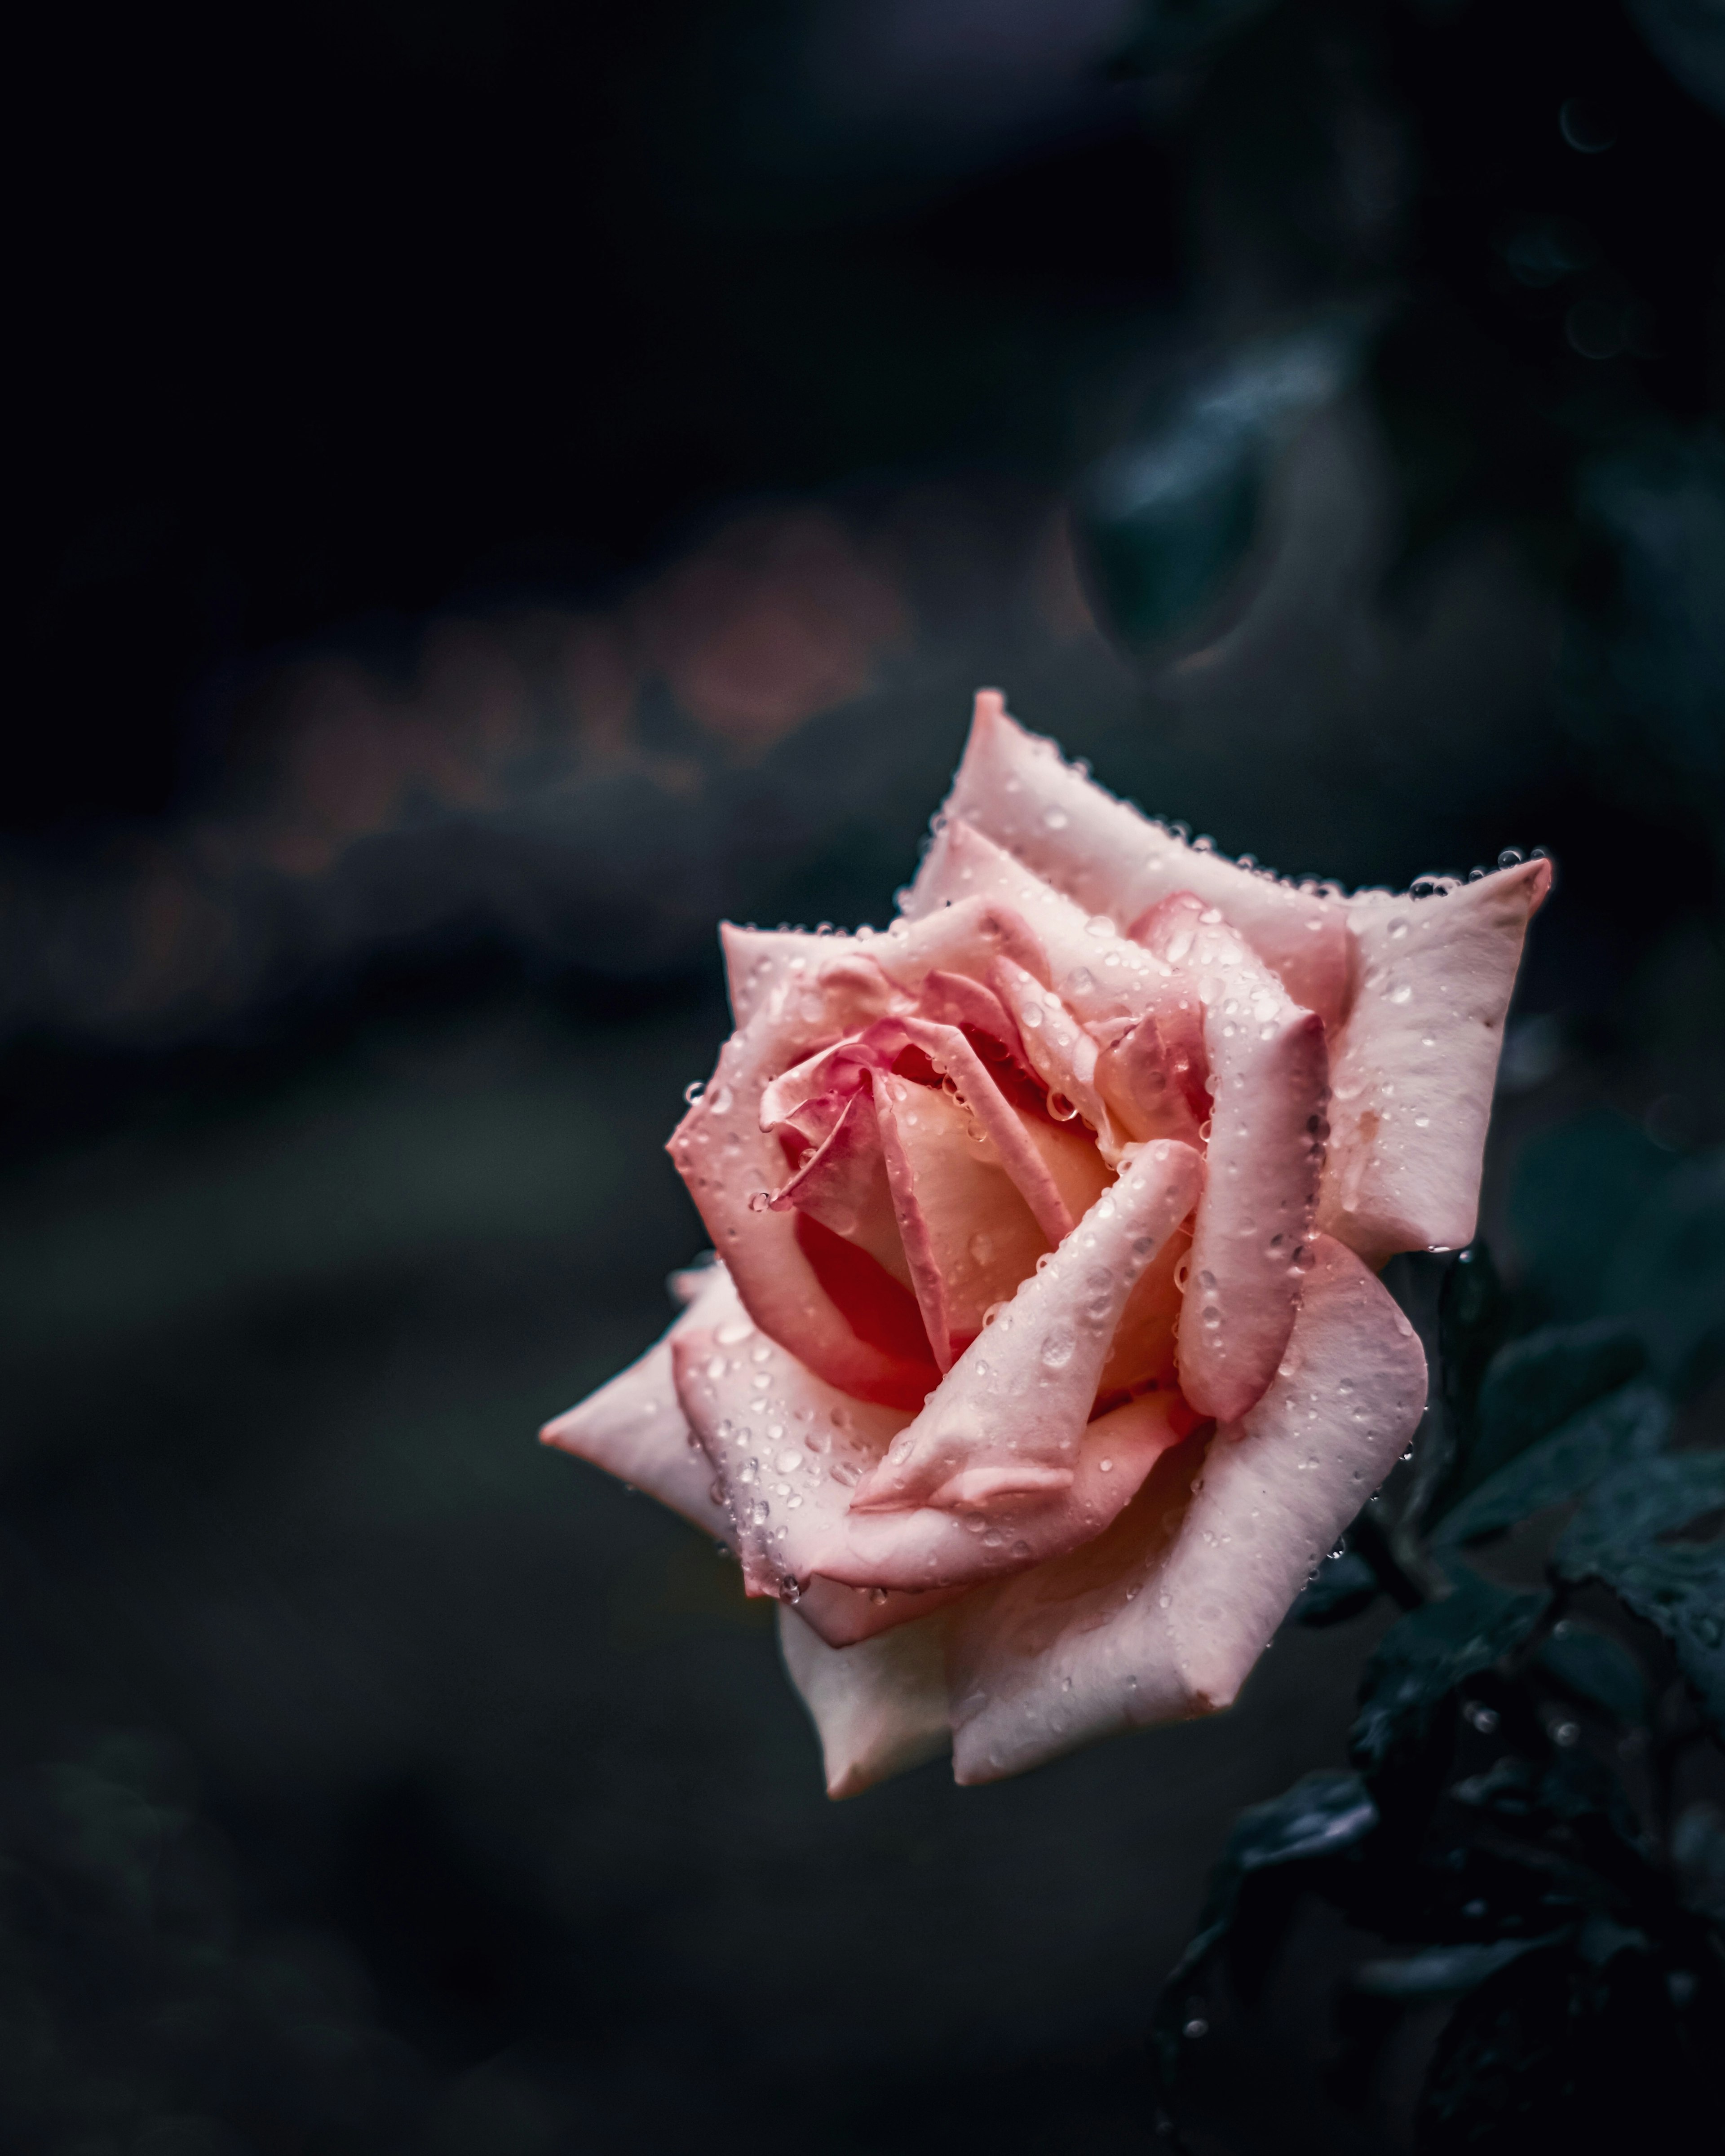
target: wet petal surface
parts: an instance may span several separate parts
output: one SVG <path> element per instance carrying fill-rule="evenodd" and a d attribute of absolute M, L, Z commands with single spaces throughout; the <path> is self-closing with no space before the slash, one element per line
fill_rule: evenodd
<path fill-rule="evenodd" d="M 946 1594 L 1073 1548 L 1101 1532 L 1129 1501 L 1158 1458 L 1187 1428 L 1178 1394 L 1148 1393 L 1084 1427 L 1058 1489 L 1003 1492 L 987 1486 L 943 1493 L 943 1503 L 872 1512 L 851 1509 L 851 1493 L 881 1458 L 905 1418 L 853 1402 L 819 1381 L 748 1325 L 738 1303 L 732 1306 L 732 1321 L 684 1330 L 672 1346 L 679 1399 L 721 1489 L 750 1593 L 795 1600 L 809 1622 L 831 1642 L 862 1637 L 922 1614 Z"/>
<path fill-rule="evenodd" d="M 867 1028 L 896 993 L 853 938 L 788 937 L 781 943 L 757 932 L 726 932 L 726 940 L 747 954 L 750 1017 L 723 1047 L 714 1076 L 674 1133 L 669 1149 L 753 1320 L 826 1378 L 863 1400 L 920 1405 L 929 1368 L 883 1329 L 865 1338 L 824 1284 L 794 1209 L 773 1210 L 769 1198 L 785 1181 L 786 1160 L 778 1138 L 761 1127 L 762 1097 L 773 1080 L 819 1050 Z M 890 1289 L 905 1294 L 865 1254 L 858 1254 Z"/>
<path fill-rule="evenodd" d="M 1127 921 L 1174 891 L 1189 890 L 1221 910 L 1294 999 L 1334 1027 L 1345 1012 L 1350 991 L 1351 956 L 1344 906 L 1340 900 L 1291 887 L 1195 846 L 1121 802 L 1060 757 L 1054 744 L 1028 733 L 1009 716 L 997 691 L 978 693 L 971 734 L 945 810 L 1004 848 L 1087 915 L 1107 914 Z"/>
<path fill-rule="evenodd" d="M 956 1774 L 964 1783 L 997 1779 L 1112 1732 L 1211 1711 L 1230 1703 L 1309 1573 L 1406 1446 L 1425 1404 L 1425 1358 L 1412 1327 L 1365 1265 L 1342 1246 L 1321 1236 L 1283 1371 L 1238 1428 L 1192 1440 L 1165 1455 L 1134 1502 L 1103 1537 L 1067 1558 L 967 1598 L 951 1614 Z"/>
<path fill-rule="evenodd" d="M 1321 1225 L 1376 1264 L 1402 1250 L 1463 1247 L 1474 1235 L 1484 1147 L 1503 1031 L 1527 926 L 1551 886 L 1550 862 L 1535 859 L 1425 900 L 1363 893 L 1348 902 L 1359 950 L 1360 987 L 1332 1061 L 1332 1137 L 1320 1209 Z"/>
<path fill-rule="evenodd" d="M 1194 1224 L 1190 1278 L 1178 1332 L 1181 1388 L 1198 1411 L 1230 1423 L 1242 1415 L 1270 1383 L 1295 1321 L 1323 1162 L 1328 1086 L 1327 1049 L 1321 1019 L 1298 1007 L 1213 909 L 1188 893 L 1163 901 L 1136 931 L 1190 983 L 1200 1009 L 1211 1101 L 1205 1190 Z"/>
<path fill-rule="evenodd" d="M 859 1794 L 882 1779 L 942 1755 L 950 1748 L 943 1618 L 937 1614 L 855 1645 L 836 1649 L 826 1645 L 794 1610 L 780 1610 L 778 1638 L 786 1669 L 814 1723 L 821 1745 L 828 1795 L 836 1799 Z"/>
<path fill-rule="evenodd" d="M 679 1276 L 698 1287 L 691 1302 L 665 1336 L 633 1364 L 585 1400 L 543 1426 L 540 1440 L 579 1457 L 653 1496 L 705 1532 L 736 1547 L 727 1507 L 713 1494 L 714 1475 L 680 1404 L 674 1374 L 674 1342 L 687 1332 L 703 1329 L 737 1306 L 734 1290 L 721 1266 L 703 1275 Z"/>
<path fill-rule="evenodd" d="M 858 1489 L 858 1508 L 884 1510 L 942 1503 L 986 1504 L 1045 1491 L 1051 1496 L 1070 1485 L 1078 1445 L 1122 1312 L 1133 1286 L 1192 1207 L 1203 1181 L 1203 1164 L 1189 1148 L 1162 1141 L 1130 1158 L 1120 1177 L 953 1367 L 922 1414 L 894 1444 L 886 1461 Z"/>

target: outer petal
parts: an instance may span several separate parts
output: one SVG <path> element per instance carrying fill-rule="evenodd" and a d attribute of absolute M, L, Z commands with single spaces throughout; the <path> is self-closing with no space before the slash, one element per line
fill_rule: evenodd
<path fill-rule="evenodd" d="M 1077 1450 L 1115 1331 L 1132 1288 L 1163 1244 L 1190 1210 L 1203 1181 L 1203 1164 L 1190 1149 L 1164 1140 L 1135 1155 L 1056 1252 L 1024 1284 L 996 1322 L 963 1353 L 916 1421 L 894 1441 L 887 1459 L 859 1486 L 852 1502 L 858 1509 L 901 1510 L 927 1505 L 980 1509 L 1040 1491 L 1052 1496 L 1070 1487 Z"/>
<path fill-rule="evenodd" d="M 776 989 L 783 988 L 793 978 L 790 970 L 793 961 L 801 961 L 797 978 L 819 968 L 840 947 L 855 947 L 863 938 L 822 937 L 803 931 L 768 931 L 725 922 L 719 932 L 726 976 L 727 993 L 735 1024 L 745 1027 Z"/>
<path fill-rule="evenodd" d="M 673 1350 L 679 1399 L 724 1490 L 750 1593 L 793 1599 L 829 1644 L 862 1637 L 924 1613 L 952 1591 L 1035 1563 L 1094 1537 L 1127 1505 L 1156 1460 L 1187 1428 L 1178 1394 L 1151 1393 L 1085 1427 L 1062 1491 L 985 1505 L 931 1506 L 873 1512 L 852 1511 L 849 1500 L 861 1476 L 878 1463 L 901 1419 L 890 1409 L 860 1405 L 826 1386 L 750 1327 L 722 1324 L 680 1332 Z M 855 1599 L 835 1599 L 834 1583 Z"/>
<path fill-rule="evenodd" d="M 860 1336 L 821 1284 L 806 1251 L 795 1211 L 773 1211 L 753 1202 L 783 1183 L 785 1162 L 778 1140 L 760 1128 L 762 1096 L 769 1081 L 812 1053 L 884 1014 L 882 1002 L 897 993 L 850 938 L 793 937 L 785 950 L 756 934 L 747 947 L 751 979 L 762 965 L 778 970 L 764 977 L 747 1024 L 724 1045 L 713 1080 L 677 1128 L 669 1148 L 754 1322 L 831 1381 L 860 1399 L 919 1404 L 932 1368 Z M 727 944 L 744 949 L 740 938 L 727 930 Z"/>
<path fill-rule="evenodd" d="M 820 1739 L 829 1795 L 835 1799 L 857 1794 L 875 1783 L 945 1753 L 951 1742 L 944 1663 L 944 1616 L 937 1614 L 860 1644 L 837 1650 L 824 1644 L 793 1610 L 780 1609 L 778 1637 L 786 1668 L 814 1721 Z"/>
<path fill-rule="evenodd" d="M 1285 1370 L 1236 1430 L 1219 1431 L 1187 1496 L 1198 1439 L 1166 1455 L 1135 1503 L 1102 1539 L 1062 1560 L 968 1598 L 953 1609 L 951 1661 L 957 1779 L 972 1783 L 1001 1778 L 1117 1730 L 1209 1712 L 1230 1704 L 1311 1570 L 1404 1449 L 1422 1413 L 1427 1382 L 1423 1355 L 1413 1328 L 1366 1266 L 1340 1245 L 1320 1237 Z"/>
<path fill-rule="evenodd" d="M 859 1589 L 825 1577 L 813 1577 L 793 1604 L 799 1618 L 829 1647 L 850 1646 L 923 1617 L 936 1609 L 946 1607 L 967 1590 L 963 1587 L 911 1593 Z"/>
<path fill-rule="evenodd" d="M 1332 1137 L 1320 1206 L 1320 1224 L 1376 1265 L 1400 1250 L 1464 1246 L 1474 1235 L 1484 1145 L 1503 1029 L 1528 921 L 1550 889 L 1551 864 L 1537 859 L 1422 901 L 1363 893 L 1348 902 L 1361 958 L 1359 991 L 1332 1063 Z"/>
<path fill-rule="evenodd" d="M 699 1291 L 664 1337 L 639 1359 L 582 1403 L 542 1427 L 541 1441 L 571 1453 L 650 1494 L 704 1531 L 736 1548 L 728 1509 L 714 1494 L 713 1471 L 679 1404 L 673 1370 L 674 1344 L 682 1335 L 721 1325 L 737 1309 L 734 1290 L 722 1266 L 716 1266 L 699 1277 Z"/>
<path fill-rule="evenodd" d="M 1029 734 L 1008 716 L 998 691 L 978 693 L 970 738 L 945 808 L 1004 847 L 1086 912 L 1126 922 L 1172 891 L 1189 889 L 1218 908 L 1280 978 L 1294 1000 L 1334 1026 L 1348 1007 L 1351 953 L 1342 901 L 1287 885 L 1191 845 L 1112 796 L 1060 757 L 1054 744 Z M 917 881 L 917 894 L 933 866 L 932 857 Z"/>

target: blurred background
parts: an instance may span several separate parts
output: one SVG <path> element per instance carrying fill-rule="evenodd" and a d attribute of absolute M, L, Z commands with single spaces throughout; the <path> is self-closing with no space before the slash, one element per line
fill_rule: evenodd
<path fill-rule="evenodd" d="M 1370 1619 L 1280 1640 L 1231 1716 L 1113 1744 L 995 1789 L 957 1793 L 938 1766 L 834 1809 L 762 1609 L 692 1530 L 533 1440 L 537 1426 L 645 1347 L 670 1317 L 663 1278 L 706 1240 L 660 1147 L 726 1026 L 715 921 L 883 922 L 988 683 L 1120 793 L 1284 870 L 1395 886 L 1542 844 L 1559 863 L 1508 1034 L 1486 1220 L 1533 1317 L 1610 1306 L 1614 1243 L 1631 1231 L 1667 1254 L 1673 1295 L 1725 1296 L 1725 14 L 1715 0 L 267 0 L 240 12 L 64 7 L 18 39 L 5 785 L 0 788 L 0 2142 L 22 2156 L 532 2156 L 796 2144 L 833 2153 L 1150 2148 L 1142 2030 L 1236 1809 L 1339 1757 Z M 1291 2114 L 1268 2063 L 1219 2148 L 1394 2148 L 1394 2121 Z M 1717 1339 L 1686 1375 L 1693 1415 L 1717 1419 Z"/>

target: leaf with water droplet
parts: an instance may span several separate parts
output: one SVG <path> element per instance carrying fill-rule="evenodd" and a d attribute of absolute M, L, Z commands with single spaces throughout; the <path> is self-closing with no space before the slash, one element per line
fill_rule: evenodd
<path fill-rule="evenodd" d="M 1517 1523 L 1548 1507 L 1576 1499 L 1600 1476 L 1628 1460 L 1653 1455 L 1663 1446 L 1671 1428 L 1671 1409 L 1664 1395 L 1651 1384 L 1639 1381 L 1620 1388 L 1574 1415 L 1486 1479 L 1442 1516 L 1430 1536 L 1435 1546 L 1456 1546 Z"/>
<path fill-rule="evenodd" d="M 1437 1716 L 1462 1681 L 1495 1662 L 1527 1638 L 1549 1607 L 1551 1594 L 1543 1589 L 1523 1590 L 1502 1587 L 1459 1565 L 1450 1572 L 1452 1592 L 1404 1615 L 1383 1638 L 1368 1662 L 1361 1686 L 1361 1709 L 1350 1735 L 1350 1755 L 1357 1766 L 1373 1776 L 1412 1763 L 1433 1731 Z"/>
<path fill-rule="evenodd" d="M 1715 1450 L 1635 1460 L 1596 1482 L 1556 1550 L 1553 1562 L 1560 1576 L 1574 1581 L 1599 1578 L 1633 1611 L 1671 1639 L 1680 1666 L 1717 1730 L 1725 1734 L 1725 1534 L 1705 1539 L 1685 1538 L 1685 1532 L 1725 1507 L 1725 1450 Z"/>

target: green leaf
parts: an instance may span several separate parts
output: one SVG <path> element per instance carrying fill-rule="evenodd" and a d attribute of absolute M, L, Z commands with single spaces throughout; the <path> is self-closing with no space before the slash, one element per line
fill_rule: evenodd
<path fill-rule="evenodd" d="M 1530 1281 L 1560 1317 L 1579 1320 L 1605 1309 L 1606 1282 L 1624 1227 L 1674 1168 L 1673 1158 L 1649 1139 L 1638 1124 L 1600 1110 L 1531 1138 L 1521 1151 L 1511 1186 L 1508 1213 L 1512 1235 Z"/>
<path fill-rule="evenodd" d="M 1439 2040 L 1416 2108 L 1414 2148 L 1422 2156 L 1520 2156 L 1538 2149 L 1686 2149 L 1699 2147 L 1692 2134 L 1705 2092 L 1679 2028 L 1679 2010 L 1664 1975 L 1639 1932 L 1609 1924 L 1587 1928 L 1580 1940 L 1530 1950 L 1484 1980 L 1457 2008 Z"/>
<path fill-rule="evenodd" d="M 1375 1600 L 1382 1588 L 1373 1566 L 1356 1551 L 1345 1548 L 1326 1558 L 1292 1606 L 1290 1614 L 1291 1620 L 1308 1628 L 1317 1629 L 1337 1624 L 1361 1613 Z"/>
<path fill-rule="evenodd" d="M 1540 1665 L 1571 1693 L 1600 1707 L 1625 1723 L 1645 1724 L 1649 1707 L 1645 1674 L 1629 1649 L 1609 1634 L 1582 1628 L 1566 1620 L 1542 1646 L 1538 1657 Z"/>
<path fill-rule="evenodd" d="M 1725 1925 L 1725 1810 L 1709 1799 L 1699 1799 L 1686 1806 L 1674 1825 L 1671 1839 L 1672 1859 L 1686 1903 Z"/>
<path fill-rule="evenodd" d="M 1678 1454 L 1635 1462 L 1596 1483 L 1553 1553 L 1559 1575 L 1573 1581 L 1600 1578 L 1637 1614 L 1657 1626 L 1674 1643 L 1679 1664 L 1716 1727 L 1725 1734 L 1725 1537 L 1701 1542 L 1662 1541 L 1725 1505 L 1725 1450 Z"/>
<path fill-rule="evenodd" d="M 1405 1517 L 1410 1522 L 1425 1519 L 1450 1502 L 1463 1462 L 1476 1442 L 1477 1400 L 1485 1371 L 1503 1340 L 1509 1317 L 1508 1301 L 1486 1244 L 1480 1240 L 1458 1253 L 1444 1276 L 1438 1306 L 1437 1412 L 1426 1416 L 1416 1440 L 1414 1476 L 1405 1502 Z"/>
<path fill-rule="evenodd" d="M 1186 1989 L 1199 1969 L 1226 1938 L 1239 1911 L 1242 1891 L 1253 1876 L 1340 1855 L 1360 1843 L 1378 1823 L 1378 1809 L 1360 1776 L 1343 1769 L 1310 1772 L 1279 1796 L 1240 1813 L 1222 1858 L 1211 1876 L 1198 1928 L 1163 1986 L 1152 2025 L 1155 2044 L 1167 2084 L 1171 2087 L 1178 2068 Z"/>
<path fill-rule="evenodd" d="M 1563 1318 L 1612 1315 L 1630 1322 L 1643 1339 L 1659 1378 L 1683 1392 L 1694 1389 L 1725 1356 L 1725 1149 L 1686 1159 L 1656 1146 L 1636 1125 L 1602 1111 L 1542 1135 L 1524 1147 L 1511 1188 L 1510 1223 L 1531 1284 Z"/>
<path fill-rule="evenodd" d="M 1369 1961 L 1360 1965 L 1350 1979 L 1354 1989 L 1380 1998 L 1409 1999 L 1465 1993 L 1529 1950 L 1553 1943 L 1555 1934 L 1541 1938 L 1425 1947 L 1408 1956 Z"/>
<path fill-rule="evenodd" d="M 1489 1249 L 1481 1240 L 1460 1251 L 1445 1276 L 1439 1305 L 1439 1346 L 1444 1399 L 1451 1416 L 1470 1432 L 1481 1380 L 1490 1361 L 1502 1342 L 1508 1317 L 1507 1299 Z"/>
<path fill-rule="evenodd" d="M 1524 1640 L 1543 1617 L 1552 1598 L 1544 1589 L 1519 1590 L 1497 1586 L 1466 1568 L 1457 1567 L 1451 1594 L 1406 1614 L 1387 1632 L 1367 1664 L 1361 1690 L 1361 1709 L 1350 1736 L 1350 1758 L 1363 1772 L 1374 1773 L 1424 1745 L 1436 1713 L 1464 1679 L 1493 1663 Z"/>
<path fill-rule="evenodd" d="M 1373 1799 L 1357 1774 L 1334 1769 L 1310 1772 L 1280 1796 L 1244 1810 L 1239 1817 L 1223 1862 L 1242 1874 L 1267 1867 L 1332 1856 L 1362 1840 L 1376 1823 L 1377 1815 Z"/>
<path fill-rule="evenodd" d="M 1478 1485 L 1444 1515 L 1430 1537 L 1435 1548 L 1455 1547 L 1520 1522 L 1547 1507 L 1575 1499 L 1601 1475 L 1627 1460 L 1657 1453 L 1670 1431 L 1671 1406 L 1652 1385 L 1635 1382 L 1620 1388 L 1571 1417 Z"/>
<path fill-rule="evenodd" d="M 1509 1343 L 1493 1358 L 1481 1384 L 1474 1445 L 1459 1466 L 1460 1492 L 1471 1491 L 1585 1407 L 1638 1374 L 1646 1362 L 1645 1351 L 1632 1326 L 1609 1318 L 1578 1325 L 1549 1327 Z"/>
<path fill-rule="evenodd" d="M 1710 1154 L 1677 1163 L 1629 1222 L 1618 1245 L 1605 1284 L 1605 1306 L 1626 1315 L 1645 1339 L 1656 1370 L 1681 1394 L 1703 1382 L 1725 1358 L 1725 1148 Z"/>
<path fill-rule="evenodd" d="M 1245 345 L 1198 386 L 1168 399 L 1133 439 L 1112 451 L 1088 473 L 1074 496 L 1075 531 L 1101 614 L 1117 635 L 1132 649 L 1149 649 L 1219 625 L 1219 609 L 1251 549 L 1269 475 L 1280 451 L 1305 418 L 1341 392 L 1354 369 L 1358 339 L 1354 326 L 1337 320 Z"/>
<path fill-rule="evenodd" d="M 1360 1776 L 1349 1771 L 1330 1769 L 1309 1772 L 1281 1795 L 1241 1811 L 1221 1861 L 1213 1874 L 1198 1932 L 1183 1953 L 1176 1971 L 1189 1970 L 1218 1942 L 1235 1911 L 1241 1884 L 1249 1875 L 1276 1866 L 1333 1856 L 1360 1841 L 1377 1823 L 1377 1809 Z"/>

